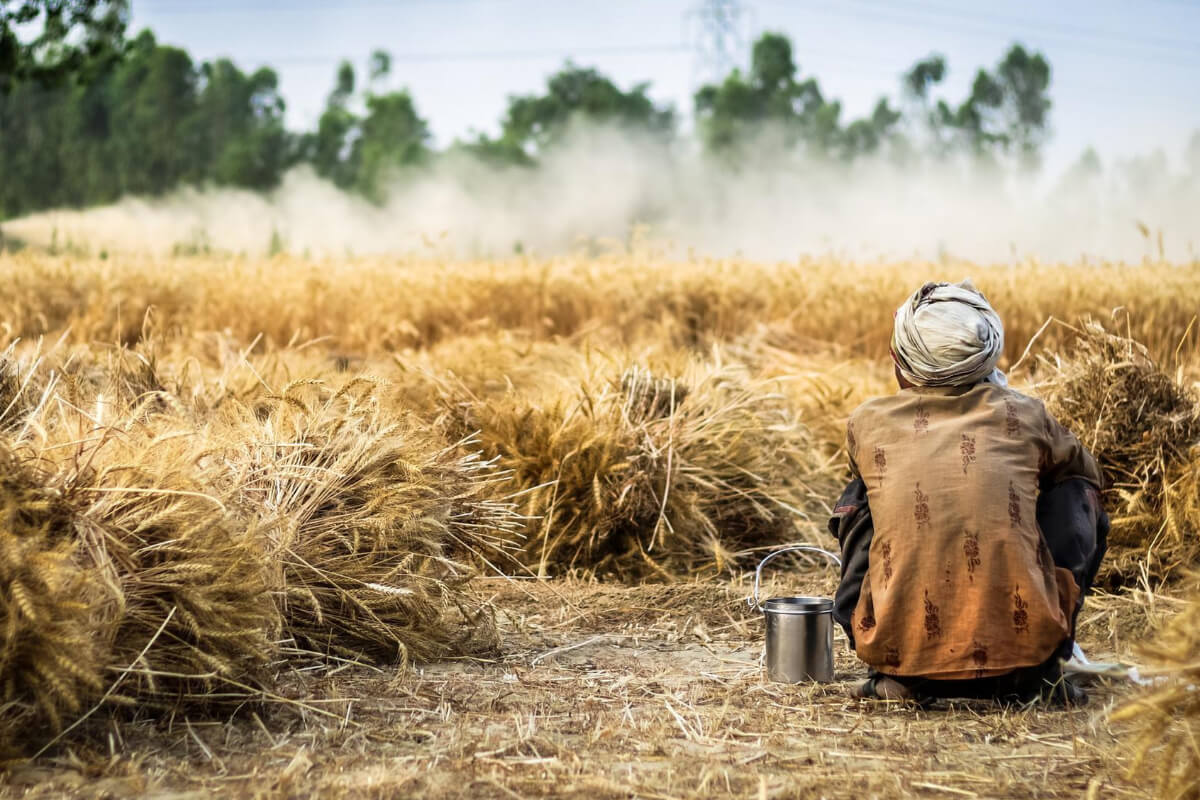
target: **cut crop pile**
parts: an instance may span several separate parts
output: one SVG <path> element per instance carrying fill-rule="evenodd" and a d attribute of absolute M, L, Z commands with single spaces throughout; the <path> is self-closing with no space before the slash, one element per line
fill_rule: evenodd
<path fill-rule="evenodd" d="M 491 486 L 500 476 L 471 442 L 451 443 L 434 428 L 377 406 L 370 383 L 354 380 L 338 392 L 310 382 L 248 405 L 228 396 L 202 428 L 181 399 L 166 393 L 149 360 L 121 354 L 131 370 L 74 361 L 57 367 L 43 398 L 11 427 L 20 440 L 0 439 L 0 620 L 1 756 L 34 750 L 97 709 L 222 714 L 269 696 L 289 657 L 392 664 L 480 652 L 496 641 L 489 607 L 464 587 L 481 540 L 516 526 L 514 511 Z"/>
<path fill-rule="evenodd" d="M 279 619 L 269 588 L 258 519 L 234 513 L 233 498 L 223 496 L 216 482 L 220 468 L 208 458 L 203 443 L 193 431 L 166 425 L 174 420 L 154 419 L 152 424 L 103 437 L 95 449 L 85 452 L 81 469 L 64 472 L 62 479 L 71 495 L 78 498 L 78 527 L 90 562 L 119 588 L 120 612 L 109 658 L 109 682 L 121 678 L 108 700 L 138 706 L 206 705 L 230 695 L 237 699 L 270 683 L 268 668 L 278 654 Z"/>
<path fill-rule="evenodd" d="M 1154 641 L 1144 651 L 1154 667 L 1147 674 L 1161 681 L 1113 715 L 1114 720 L 1131 720 L 1136 731 L 1134 773 L 1161 798 L 1175 800 L 1195 800 L 1200 797 L 1200 576 L 1192 576 L 1189 606 L 1169 621 Z"/>
<path fill-rule="evenodd" d="M 798 541 L 831 544 L 824 523 L 845 477 L 844 418 L 861 402 L 894 386 L 886 354 L 892 307 L 914 286 L 971 272 L 1005 316 L 1010 360 L 1049 316 L 1073 319 L 1124 304 L 1132 313 L 1128 333 L 1151 349 L 1098 329 L 1049 328 L 1041 342 L 1068 357 L 1038 361 L 1036 391 L 1099 458 L 1112 484 L 1104 494 L 1115 525 L 1104 580 L 1115 588 L 1148 576 L 1158 590 L 1200 557 L 1200 413 L 1192 383 L 1200 376 L 1200 348 L 1187 338 L 1200 272 L 1166 265 L 847 264 L 831 259 L 765 265 L 741 260 L 671 262 L 634 254 L 449 263 L 425 259 L 69 258 L 0 255 L 0 538 L 0 751 L 34 751 L 63 732 L 121 731 L 84 720 L 225 718 L 260 701 L 307 702 L 290 691 L 324 666 L 330 684 L 368 674 L 353 663 L 402 664 L 489 653 L 500 640 L 492 607 L 471 588 L 479 570 L 552 577 L 572 574 L 633 582 L 704 578 L 750 568 L 767 548 Z M 1151 703 L 1164 711 L 1144 758 L 1174 774 L 1186 769 L 1186 735 L 1194 735 L 1194 666 L 1184 658 L 1168 668 L 1191 677 Z M 540 771 L 555 754 L 463 745 L 473 765 L 529 755 Z M 1163 638 L 1171 652 L 1196 652 L 1194 614 Z M 315 702 L 303 712 L 310 720 L 330 708 Z M 579 632 L 571 615 L 555 635 Z M 1171 374 L 1155 365 L 1177 351 Z"/>
<path fill-rule="evenodd" d="M 0 683 L 3 693 L 0 709 L 0 755 L 9 752 L 28 730 L 57 731 L 102 690 L 115 619 L 115 603 L 102 580 L 79 557 L 72 509 L 57 491 L 46 487 L 47 478 L 4 444 L 0 446 L 0 631 Z"/>
<path fill-rule="evenodd" d="M 338 656 L 403 663 L 479 651 L 495 643 L 490 617 L 461 590 L 478 541 L 513 526 L 510 505 L 489 499 L 488 492 L 496 479 L 489 464 L 463 448 L 450 445 L 411 418 L 389 418 L 375 402 L 373 385 L 357 380 L 337 392 L 311 382 L 286 388 L 261 416 L 246 412 L 231 439 L 240 447 L 230 458 L 248 504 L 273 516 L 266 544 L 287 633 L 303 647 Z"/>
<path fill-rule="evenodd" d="M 1168 577 L 1184 566 L 1195 564 L 1200 546 L 1200 401 L 1195 392 L 1157 366 L 1143 346 L 1132 340 L 1109 333 L 1096 323 L 1087 323 L 1079 333 L 1069 358 L 1055 363 L 1042 359 L 1052 372 L 1038 388 L 1050 411 L 1079 437 L 1097 458 L 1106 476 L 1105 505 L 1113 521 L 1108 553 L 1100 579 L 1114 586 L 1137 581 L 1144 564 L 1152 577 Z"/>
<path fill-rule="evenodd" d="M 784 397 L 767 382 L 753 382 L 741 369 L 717 363 L 694 363 L 676 375 L 657 375 L 636 363 L 620 371 L 596 373 L 557 393 L 513 393 L 469 406 L 467 425 L 479 427 L 485 448 L 510 472 L 523 515 L 531 519 L 516 556 L 540 575 L 560 574 L 571 569 L 630 579 L 671 579 L 679 575 L 714 574 L 746 562 L 749 548 L 762 548 L 810 536 L 825 515 L 833 483 L 813 441 Z"/>

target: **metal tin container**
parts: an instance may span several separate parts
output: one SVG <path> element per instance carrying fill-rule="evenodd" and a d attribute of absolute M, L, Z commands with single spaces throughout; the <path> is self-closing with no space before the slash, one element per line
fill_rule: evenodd
<path fill-rule="evenodd" d="M 763 605 L 766 625 L 765 644 L 765 658 L 768 679 L 776 682 L 795 683 L 807 681 L 829 682 L 833 680 L 833 651 L 832 600 L 827 598 L 798 596 L 771 598 Z"/>
<path fill-rule="evenodd" d="M 762 569 L 774 556 L 793 551 L 807 551 L 820 553 L 840 565 L 840 558 L 820 548 L 804 545 L 799 545 L 776 550 L 761 561 L 756 570 L 753 594 L 749 601 L 753 607 L 764 612 L 766 630 L 765 637 L 765 660 L 768 679 L 776 682 L 795 683 L 808 681 L 829 682 L 833 681 L 833 641 L 832 598 L 797 596 L 771 598 L 761 605 L 758 597 Z"/>

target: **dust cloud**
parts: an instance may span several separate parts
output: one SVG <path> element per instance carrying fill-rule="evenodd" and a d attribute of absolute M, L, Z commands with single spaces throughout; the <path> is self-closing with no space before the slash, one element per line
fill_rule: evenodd
<path fill-rule="evenodd" d="M 282 251 L 317 256 L 384 254 L 490 258 L 519 252 L 549 254 L 582 248 L 591 251 L 649 244 L 666 255 L 694 254 L 788 260 L 806 255 L 833 255 L 845 258 L 952 258 L 1001 263 L 1028 258 L 1195 261 L 1200 251 L 1200 162 L 1173 173 L 1164 155 L 1118 163 L 1103 171 L 1077 168 L 1060 177 L 1020 174 L 961 160 L 879 158 L 846 164 L 803 158 L 765 133 L 736 169 L 704 157 L 687 144 L 667 145 L 615 129 L 579 126 L 534 169 L 487 165 L 460 151 L 440 156 L 432 166 L 395 175 L 388 201 L 379 207 L 323 181 L 305 167 L 290 172 L 276 190 L 266 194 L 230 189 L 184 189 L 159 199 L 128 198 L 108 207 L 43 213 L 3 224 L 3 235 L 31 246 L 83 253 L 114 252 L 184 253 L 207 252 L 259 254 Z"/>

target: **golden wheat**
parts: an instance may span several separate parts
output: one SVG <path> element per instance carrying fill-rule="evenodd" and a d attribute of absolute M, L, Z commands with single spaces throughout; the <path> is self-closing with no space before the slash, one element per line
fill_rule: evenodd
<path fill-rule="evenodd" d="M 1166 800 L 1196 800 L 1200 795 L 1200 653 L 1200 580 L 1193 576 L 1189 606 L 1168 622 L 1153 642 L 1144 648 L 1144 654 L 1153 662 L 1148 674 L 1158 682 L 1154 687 L 1146 690 L 1112 715 L 1114 720 L 1132 720 L 1134 728 L 1132 771 L 1152 788 L 1156 797 Z"/>
<path fill-rule="evenodd" d="M 374 398 L 375 386 L 357 379 L 334 391 L 319 383 L 306 382 L 286 387 L 261 414 L 246 410 L 229 434 L 238 447 L 226 457 L 247 502 L 274 517 L 268 544 L 287 633 L 305 648 L 342 657 L 404 663 L 485 649 L 494 643 L 489 611 L 460 588 L 473 569 L 456 559 L 471 558 L 479 539 L 511 526 L 509 506 L 488 500 L 490 468 L 470 453 L 464 453 L 409 417 L 387 417 Z"/>
<path fill-rule="evenodd" d="M 1036 388 L 1051 410 L 1097 457 L 1109 483 L 1104 495 L 1113 522 L 1103 574 L 1110 583 L 1134 583 L 1145 567 L 1155 577 L 1165 576 L 1182 566 L 1193 564 L 1200 549 L 1200 502 L 1195 493 L 1200 465 L 1191 449 L 1200 445 L 1200 397 L 1157 366 L 1142 345 L 1128 338 L 1111 334 L 1094 322 L 1081 328 L 1066 359 L 1041 359 L 1042 379 Z"/>
<path fill-rule="evenodd" d="M 736 566 L 745 550 L 812 536 L 823 518 L 834 486 L 811 438 L 775 384 L 752 381 L 743 369 L 717 362 L 693 362 L 674 373 L 656 373 L 639 363 L 599 365 L 578 383 L 540 394 L 514 392 L 463 404 L 466 427 L 478 426 L 485 447 L 509 472 L 530 524 L 517 556 L 541 575 L 576 569 L 631 578 L 679 573 L 718 572 Z"/>
<path fill-rule="evenodd" d="M 1168 577 L 1195 563 L 1200 519 L 1200 456 L 1194 383 L 1200 375 L 1200 339 L 1193 328 L 1200 274 L 1193 266 L 847 264 L 830 259 L 766 265 L 738 260 L 667 262 L 633 254 L 463 263 L 409 260 L 75 259 L 36 255 L 0 256 L 4 356 L 0 364 L 0 495 L 8 524 L 0 534 L 0 662 L 6 726 L 32 725 L 43 740 L 94 704 L 197 708 L 263 695 L 288 657 L 400 662 L 481 653 L 496 643 L 490 608 L 467 584 L 479 568 L 550 575 L 575 570 L 633 580 L 712 574 L 746 565 L 756 548 L 821 536 L 824 518 L 846 475 L 842 438 L 849 411 L 872 395 L 892 391 L 887 352 L 892 309 L 925 279 L 974 277 L 1006 319 L 1008 365 L 1038 336 L 1016 379 L 1031 384 L 1095 452 L 1115 481 L 1106 498 L 1115 517 L 1111 581 Z M 1075 321 L 1090 314 L 1122 336 L 1046 321 Z"/>
<path fill-rule="evenodd" d="M 56 732 L 102 690 L 115 629 L 116 596 L 98 573 L 81 559 L 71 506 L 61 493 L 46 486 L 48 479 L 36 466 L 18 457 L 7 444 L 0 444 L 0 631 L 0 689 L 3 693 L 0 709 L 0 752 L 6 755 L 26 741 L 32 731 Z"/>
<path fill-rule="evenodd" d="M 78 260 L 32 254 L 0 255 L 0 279 L 6 287 L 0 306 L 10 336 L 28 339 L 69 331 L 73 341 L 133 344 L 152 331 L 163 337 L 218 331 L 246 344 L 258 337 L 273 348 L 316 341 L 352 357 L 430 345 L 463 335 L 516 331 L 537 339 L 575 338 L 604 329 L 608 338 L 625 343 L 653 338 L 683 347 L 701 347 L 747 335 L 764 325 L 790 340 L 836 343 L 850 355 L 886 356 L 892 311 L 913 288 L 927 280 L 974 277 L 1006 320 L 1009 359 L 1015 359 L 1049 316 L 1070 320 L 1087 314 L 1106 320 L 1119 308 L 1125 333 L 1147 345 L 1157 358 L 1173 352 L 1196 309 L 1200 277 L 1195 269 L 1166 264 L 1138 265 L 1101 264 L 992 266 L 911 262 L 883 265 L 808 259 L 782 265 L 733 260 L 660 261 L 634 253 L 621 256 L 460 263 L 383 258 L 313 261 L 284 257 L 260 260 L 238 258 Z M 1046 344 L 1060 344 L 1070 337 L 1051 329 Z M 1200 347 L 1194 337 L 1186 347 L 1193 358 Z"/>

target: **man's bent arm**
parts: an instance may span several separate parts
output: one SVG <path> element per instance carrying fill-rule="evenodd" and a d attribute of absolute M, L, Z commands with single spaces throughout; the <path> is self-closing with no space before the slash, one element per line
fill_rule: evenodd
<path fill-rule="evenodd" d="M 833 613 L 834 620 L 843 627 L 853 648 L 851 618 L 858 602 L 862 584 L 869 566 L 869 551 L 873 535 L 873 522 L 868 504 L 866 487 L 861 478 L 856 477 L 849 483 L 836 504 L 833 517 L 829 520 L 829 530 L 838 540 L 841 558 L 841 579 L 835 595 Z"/>

